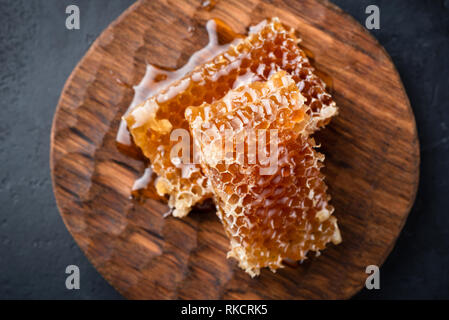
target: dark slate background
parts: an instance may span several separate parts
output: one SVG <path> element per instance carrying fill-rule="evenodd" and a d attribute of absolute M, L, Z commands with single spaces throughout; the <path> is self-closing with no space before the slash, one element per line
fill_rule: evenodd
<path fill-rule="evenodd" d="M 97 273 L 77 246 L 61 220 L 53 197 L 49 168 L 49 144 L 52 119 L 61 90 L 69 74 L 101 31 L 133 2 L 132 0 L 0 0 L 0 234 L 0 298 L 65 299 L 121 299 L 120 295 Z M 406 88 L 416 117 L 421 147 L 421 177 L 417 200 L 396 246 L 381 270 L 381 290 L 362 290 L 355 299 L 398 299 L 419 298 L 432 299 L 449 298 L 449 47 L 449 0 L 333 0 L 337 4 L 363 24 L 366 18 L 365 8 L 372 3 L 381 8 L 381 30 L 371 31 L 393 58 Z M 65 7 L 70 4 L 77 4 L 81 11 L 81 31 L 70 31 L 65 28 Z M 81 272 L 81 289 L 70 291 L 65 288 L 65 267 L 70 264 L 79 265 Z"/>

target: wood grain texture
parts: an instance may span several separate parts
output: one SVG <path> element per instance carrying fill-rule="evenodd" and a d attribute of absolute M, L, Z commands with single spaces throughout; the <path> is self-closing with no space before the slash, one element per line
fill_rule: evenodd
<path fill-rule="evenodd" d="M 51 169 L 56 200 L 66 226 L 89 259 L 104 277 L 125 297 L 133 299 L 286 299 L 349 298 L 364 285 L 366 265 L 381 265 L 393 247 L 413 203 L 419 178 L 419 149 L 414 117 L 400 79 L 390 58 L 379 44 L 364 28 L 334 5 L 322 0 L 283 1 L 239 0 L 219 1 L 212 11 L 201 9 L 200 1 L 138 1 L 102 33 L 68 79 L 60 99 L 54 119 L 51 140 Z M 220 18 L 241 33 L 250 25 L 276 15 L 286 24 L 295 28 L 303 39 L 304 46 L 314 53 L 314 65 L 333 78 L 333 94 L 341 113 L 316 139 L 324 144 L 320 150 L 326 154 L 325 173 L 344 241 L 340 246 L 330 246 L 321 257 L 309 259 L 297 269 L 285 268 L 275 274 L 263 269 L 259 277 L 252 279 L 236 266 L 235 261 L 226 259 L 228 241 L 214 212 L 194 212 L 185 219 L 162 218 L 168 207 L 153 200 L 137 203 L 129 199 L 131 185 L 144 169 L 143 164 L 120 153 L 115 146 L 115 135 L 122 115 L 131 101 L 134 93 L 132 88 L 144 75 L 146 63 L 176 68 L 182 66 L 192 53 L 207 44 L 207 34 L 203 26 L 209 18 Z M 189 26 L 196 28 L 190 33 Z"/>

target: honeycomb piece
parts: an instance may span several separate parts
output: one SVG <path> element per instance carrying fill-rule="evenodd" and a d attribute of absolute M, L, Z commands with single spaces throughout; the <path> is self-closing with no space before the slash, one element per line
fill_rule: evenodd
<path fill-rule="evenodd" d="M 199 106 L 204 102 L 211 103 L 223 97 L 230 90 L 240 85 L 258 80 L 266 80 L 270 75 L 279 70 L 284 70 L 291 75 L 305 98 L 305 104 L 309 107 L 307 111 L 312 120 L 307 124 L 310 132 L 325 124 L 338 111 L 330 95 L 326 93 L 323 81 L 316 75 L 305 54 L 297 45 L 299 41 L 292 31 L 287 31 L 276 17 L 262 23 L 246 38 L 231 46 L 228 51 L 215 57 L 212 61 L 196 68 L 185 76 L 129 112 L 125 119 L 136 144 L 150 160 L 154 171 L 159 177 L 156 182 L 156 189 L 160 195 L 169 194 L 169 207 L 175 209 L 172 215 L 180 217 L 185 216 L 193 205 L 211 196 L 211 190 L 208 180 L 201 174 L 200 165 L 171 162 L 170 151 L 178 141 L 170 141 L 170 133 L 176 129 L 188 129 L 188 125 L 183 113 L 188 106 Z"/>
<path fill-rule="evenodd" d="M 308 137 L 307 126 L 311 120 L 306 114 L 308 107 L 303 104 L 303 98 L 291 77 L 283 72 L 275 73 L 266 83 L 255 82 L 231 91 L 222 99 L 211 104 L 204 104 L 199 107 L 191 107 L 186 110 L 186 117 L 189 121 L 195 142 L 199 145 L 201 163 L 205 174 L 213 187 L 218 215 L 230 240 L 231 249 L 227 255 L 239 261 L 239 266 L 252 276 L 258 275 L 261 268 L 268 267 L 273 271 L 283 266 L 283 259 L 296 261 L 305 259 L 309 251 L 319 252 L 330 242 L 338 244 L 341 240 L 336 218 L 332 216 L 334 209 L 329 203 L 330 197 L 326 192 L 324 177 L 320 172 L 324 156 L 314 150 L 315 142 Z M 264 154 L 274 153 L 273 146 L 277 146 L 276 163 L 269 163 L 263 158 L 255 161 L 250 151 L 253 144 L 262 145 Z M 269 146 L 268 140 L 249 138 L 254 130 L 260 130 L 268 136 L 273 131 L 277 132 L 278 137 L 275 144 Z M 234 141 L 232 148 L 226 147 L 227 141 Z M 238 149 L 239 142 L 245 146 Z"/>

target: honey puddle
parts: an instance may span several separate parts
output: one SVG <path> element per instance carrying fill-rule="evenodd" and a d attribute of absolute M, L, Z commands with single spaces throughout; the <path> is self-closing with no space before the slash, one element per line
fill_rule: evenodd
<path fill-rule="evenodd" d="M 167 200 L 160 196 L 159 196 L 154 185 L 154 182 L 157 176 L 149 165 L 145 170 L 143 175 L 139 178 L 135 180 L 132 189 L 131 194 L 134 199 L 141 200 L 148 198 L 156 200 Z"/>
<path fill-rule="evenodd" d="M 201 7 L 208 11 L 210 11 L 215 7 L 217 0 L 202 0 L 201 3 Z"/>

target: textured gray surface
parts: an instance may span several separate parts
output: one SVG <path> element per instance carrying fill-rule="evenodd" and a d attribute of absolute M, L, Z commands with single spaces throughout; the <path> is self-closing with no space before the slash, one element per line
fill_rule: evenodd
<path fill-rule="evenodd" d="M 57 210 L 52 191 L 49 169 L 49 141 L 52 118 L 62 87 L 73 68 L 102 30 L 133 2 L 132 0 L 12 0 L 0 0 L 0 145 L 0 288 L 0 298 L 12 298 L 115 299 L 120 297 L 95 270 L 87 260 L 66 229 Z M 375 4 L 381 8 L 381 29 L 372 32 L 391 55 L 400 73 L 409 96 L 417 121 L 422 153 L 421 178 L 417 200 L 404 229 L 394 250 L 381 270 L 381 291 L 363 291 L 355 298 L 449 298 L 449 198 L 449 81 L 449 0 L 381 0 L 337 0 L 333 1 L 364 24 L 366 5 Z M 81 31 L 70 31 L 65 28 L 65 7 L 70 4 L 78 4 L 81 11 Z M 70 291 L 65 288 L 65 267 L 70 264 L 79 265 L 81 272 L 81 290 Z"/>

